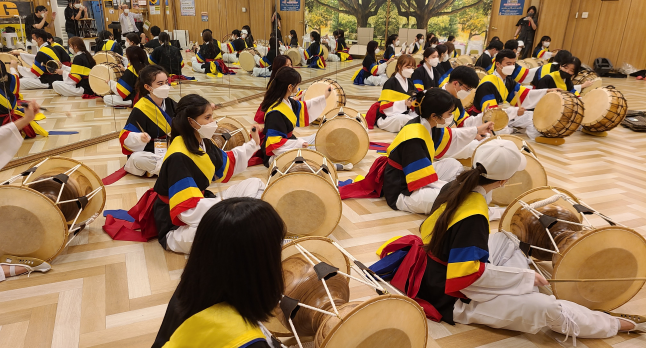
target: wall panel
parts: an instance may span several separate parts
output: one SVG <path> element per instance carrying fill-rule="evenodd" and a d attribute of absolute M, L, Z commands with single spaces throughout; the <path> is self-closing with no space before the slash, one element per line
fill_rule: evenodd
<path fill-rule="evenodd" d="M 595 58 L 600 57 L 608 58 L 614 65 L 617 62 L 623 35 L 626 28 L 626 21 L 631 4 L 631 0 L 620 0 L 616 1 L 605 1 L 601 2 L 600 16 L 596 28 L 596 32 L 594 39 L 591 43 L 592 49 L 589 57 L 587 61 L 592 64 Z"/>
<path fill-rule="evenodd" d="M 582 0 L 578 10 L 579 14 L 576 23 L 572 44 L 570 50 L 573 55 L 579 57 L 581 61 L 590 65 L 592 48 L 594 39 L 598 30 L 597 26 L 601 12 L 602 1 L 598 0 Z M 582 12 L 588 12 L 588 18 L 582 19 Z"/>
<path fill-rule="evenodd" d="M 542 36 L 550 36 L 552 40 L 550 46 L 551 49 L 558 49 L 564 47 L 565 34 L 567 26 L 563 23 L 567 23 L 570 15 L 571 0 L 543 0 L 539 9 L 538 27 L 535 36 L 534 47 L 530 48 L 533 50 Z"/>
<path fill-rule="evenodd" d="M 646 21 L 643 20 L 646 18 L 646 1 L 642 0 L 632 0 L 629 11 L 623 36 L 620 47 L 617 61 L 612 62 L 614 65 L 619 67 L 626 62 L 638 69 L 646 69 L 646 46 L 643 41 L 646 30 Z M 615 37 L 613 41 L 618 40 Z"/>

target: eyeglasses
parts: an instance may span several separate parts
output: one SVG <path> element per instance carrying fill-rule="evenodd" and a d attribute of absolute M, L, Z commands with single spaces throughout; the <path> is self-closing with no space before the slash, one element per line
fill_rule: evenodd
<path fill-rule="evenodd" d="M 458 81 L 459 86 L 463 88 L 463 90 L 467 92 L 471 92 L 473 89 L 474 88 L 469 88 L 465 85 L 459 82 Z"/>

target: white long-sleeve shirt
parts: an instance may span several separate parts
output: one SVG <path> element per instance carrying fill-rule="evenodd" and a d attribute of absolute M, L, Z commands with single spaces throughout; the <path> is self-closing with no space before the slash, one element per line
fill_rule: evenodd
<path fill-rule="evenodd" d="M 320 117 L 322 113 L 326 106 L 327 100 L 326 102 L 325 96 L 320 96 L 315 98 L 305 101 L 309 117 L 309 123 L 310 123 Z M 304 143 L 307 142 L 304 138 L 298 138 L 296 139 L 289 139 L 280 147 L 273 150 L 274 156 L 277 156 L 281 154 L 290 150 L 295 149 L 302 148 Z M 283 100 L 284 104 L 291 108 L 291 104 L 287 101 Z"/>
<path fill-rule="evenodd" d="M 10 161 L 11 161 L 19 149 L 23 142 L 23 138 L 17 128 L 13 122 L 12 122 L 0 127 L 0 170 Z"/>

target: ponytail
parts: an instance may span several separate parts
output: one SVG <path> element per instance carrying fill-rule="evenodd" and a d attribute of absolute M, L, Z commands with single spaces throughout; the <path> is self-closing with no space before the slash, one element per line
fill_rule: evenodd
<path fill-rule="evenodd" d="M 437 257 L 443 253 L 445 241 L 446 241 L 449 224 L 458 208 L 462 205 L 469 195 L 476 187 L 491 184 L 500 181 L 485 178 L 482 174 L 486 174 L 486 169 L 478 162 L 474 168 L 460 174 L 452 184 L 450 192 L 439 195 L 434 204 L 431 214 L 433 214 L 442 204 L 446 204 L 445 210 L 439 216 L 432 231 L 430 242 L 425 246 L 425 250 L 431 253 Z"/>

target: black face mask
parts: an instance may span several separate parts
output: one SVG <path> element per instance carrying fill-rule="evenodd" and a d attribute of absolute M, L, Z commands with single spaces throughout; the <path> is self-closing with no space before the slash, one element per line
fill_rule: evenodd
<path fill-rule="evenodd" d="M 572 78 L 573 75 L 569 73 L 562 70 L 560 70 L 560 76 L 564 79 L 568 79 Z"/>
<path fill-rule="evenodd" d="M 534 15 L 534 13 L 528 13 L 529 18 L 530 17 L 533 17 Z"/>

